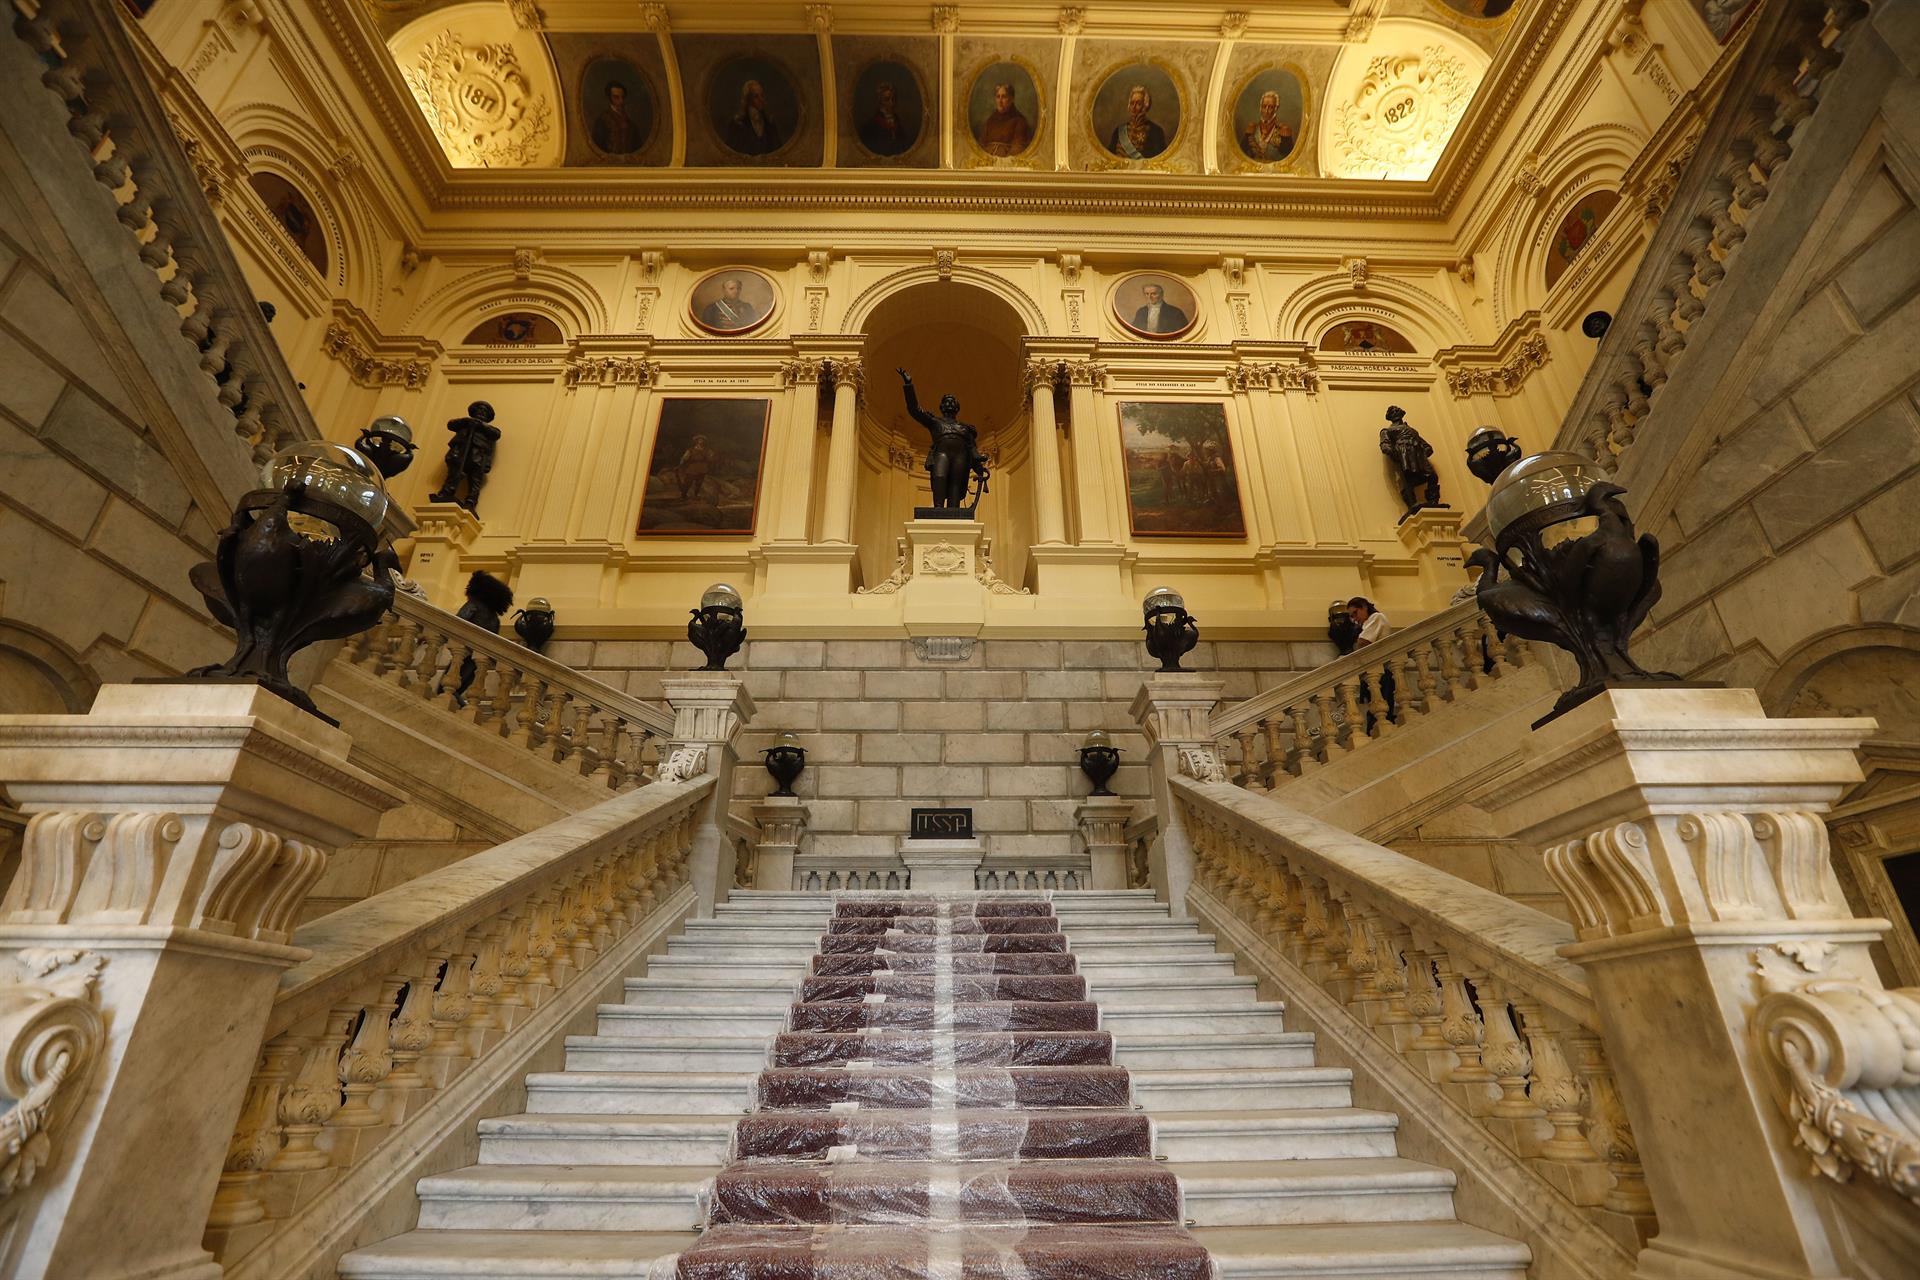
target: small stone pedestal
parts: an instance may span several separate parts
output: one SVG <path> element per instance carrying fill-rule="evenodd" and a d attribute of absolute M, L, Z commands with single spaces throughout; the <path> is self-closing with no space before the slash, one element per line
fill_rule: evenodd
<path fill-rule="evenodd" d="M 17 1155 L 6 1171 L 22 1184 L 10 1206 L 20 1215 L 0 1251 L 0 1273 L 11 1277 L 167 1280 L 218 1280 L 220 1269 L 200 1244 L 223 1167 L 253 1155 L 229 1150 L 282 971 L 307 955 L 288 944 L 295 916 L 334 847 L 370 833 L 403 794 L 347 763 L 349 735 L 252 684 L 181 683 L 104 687 L 86 716 L 0 716 L 0 781 L 29 819 L 18 872 L 0 909 L 0 1058 L 50 1092 L 37 1116 L 22 1116 L 44 1164 L 34 1178 Z M 66 1077 L 57 1083 L 41 1073 L 55 1062 L 54 1043 L 66 1049 Z"/>
<path fill-rule="evenodd" d="M 987 852 L 979 837 L 951 840 L 903 838 L 900 842 L 900 858 L 910 873 L 912 890 L 939 893 L 973 891 L 976 887 L 976 874 Z"/>
<path fill-rule="evenodd" d="M 916 633 L 948 635 L 977 634 L 985 619 L 986 590 L 978 577 L 985 527 L 976 520 L 916 519 L 905 524 L 907 557 L 911 575 L 901 588 L 904 623 Z"/>
<path fill-rule="evenodd" d="M 450 611 L 458 608 L 464 599 L 465 574 L 461 570 L 461 555 L 474 544 L 482 529 L 476 514 L 453 502 L 424 502 L 415 507 L 413 513 L 416 523 L 406 575 L 419 584 L 429 601 Z"/>
<path fill-rule="evenodd" d="M 809 823 L 808 809 L 804 800 L 796 796 L 770 795 L 750 809 L 759 830 L 759 838 L 755 846 L 755 866 L 754 889 L 785 891 L 792 889 L 794 861 Z"/>
<path fill-rule="evenodd" d="M 1195 773 L 1193 768 L 1182 769 L 1183 752 L 1204 771 L 1209 760 L 1219 768 L 1210 721 L 1225 686 L 1224 680 L 1198 673 L 1160 672 L 1150 675 L 1132 702 L 1131 713 L 1149 740 L 1148 762 L 1154 805 L 1162 820 L 1148 859 L 1156 899 L 1168 904 L 1172 917 L 1183 918 L 1188 914 L 1186 898 L 1194 873 L 1194 857 L 1190 839 L 1174 803 L 1169 782 L 1170 777 Z"/>
<path fill-rule="evenodd" d="M 1422 596 L 1430 603 L 1441 608 L 1466 581 L 1465 568 L 1466 542 L 1462 535 L 1462 514 L 1448 507 L 1423 507 L 1403 517 L 1396 530 L 1399 541 L 1416 563 Z"/>
<path fill-rule="evenodd" d="M 1088 795 L 1076 808 L 1076 824 L 1082 835 L 1090 858 L 1089 888 L 1097 890 L 1128 889 L 1126 829 L 1134 819 L 1134 803 L 1124 797 Z"/>
<path fill-rule="evenodd" d="M 739 678 L 725 673 L 701 671 L 663 680 L 664 697 L 675 717 L 672 739 L 662 755 L 661 778 L 684 780 L 712 773 L 717 781 L 711 797 L 701 809 L 689 859 L 690 877 L 696 892 L 695 916 L 710 919 L 718 902 L 728 899 L 735 861 L 725 828 L 739 732 L 755 713 L 755 703 Z"/>
<path fill-rule="evenodd" d="M 1776 1067 L 1752 1026 L 1761 1002 L 1825 988 L 1880 993 L 1868 950 L 1886 922 L 1852 918 L 1833 872 L 1823 815 L 1835 798 L 1862 778 L 1854 750 L 1876 727 L 1866 719 L 1769 719 L 1751 689 L 1611 689 L 1547 725 L 1529 738 L 1525 767 L 1482 804 L 1506 832 L 1544 847 L 1545 868 L 1570 905 L 1579 941 L 1561 952 L 1584 967 L 1600 1014 L 1606 1057 L 1618 1084 L 1659 1223 L 1658 1235 L 1639 1256 L 1636 1275 L 1665 1280 L 1809 1280 L 1840 1275 L 1805 1152 L 1783 1110 Z M 1829 1033 L 1850 1044 L 1845 1013 L 1829 1018 Z"/>

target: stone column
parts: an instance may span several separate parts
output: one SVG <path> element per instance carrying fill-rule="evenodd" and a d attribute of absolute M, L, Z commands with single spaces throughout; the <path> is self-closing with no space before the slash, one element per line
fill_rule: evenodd
<path fill-rule="evenodd" d="M 0 1253 L 0 1275 L 41 1278 L 216 1280 L 221 1272 L 200 1244 L 282 972 L 308 954 L 287 944 L 297 912 L 324 869 L 329 850 L 369 834 L 403 794 L 347 763 L 349 735 L 252 684 L 179 683 L 105 687 L 86 716 L 0 716 L 0 781 L 29 820 L 19 870 L 0 907 L 0 1062 L 18 1103 L 7 1117 L 15 1147 L 0 1171 L 19 1217 Z"/>
<path fill-rule="evenodd" d="M 799 797 L 769 795 L 750 810 L 759 829 L 756 851 L 754 889 L 760 890 L 786 891 L 792 889 L 794 861 L 809 824 L 809 815 L 805 801 Z"/>
<path fill-rule="evenodd" d="M 1212 733 L 1211 718 L 1226 682 L 1197 672 L 1160 673 L 1150 675 L 1132 702 L 1131 713 L 1147 736 L 1152 797 L 1160 824 L 1149 855 L 1150 872 L 1156 899 L 1167 903 L 1174 918 L 1187 916 L 1186 895 L 1195 870 L 1192 844 L 1174 804 L 1168 779 L 1183 773 L 1209 781 L 1225 780 Z"/>
<path fill-rule="evenodd" d="M 858 430 L 857 405 L 863 379 L 862 365 L 857 358 L 827 360 L 825 371 L 831 375 L 835 388 L 822 521 L 821 541 L 831 543 L 848 543 L 851 539 L 854 493 L 858 459 Z"/>
<path fill-rule="evenodd" d="M 1076 825 L 1081 833 L 1090 858 L 1089 888 L 1096 890 L 1127 889 L 1128 885 L 1126 830 L 1134 818 L 1134 803 L 1122 796 L 1090 796 L 1082 800 L 1076 810 Z"/>
<path fill-rule="evenodd" d="M 1867 719 L 1768 719 L 1752 690 L 1646 688 L 1610 690 L 1543 727 L 1527 743 L 1525 766 L 1484 804 L 1504 831 L 1544 847 L 1546 870 L 1569 902 L 1579 941 L 1561 952 L 1584 967 L 1601 1017 L 1603 1037 L 1659 1219 L 1658 1235 L 1639 1256 L 1637 1276 L 1695 1280 L 1840 1276 L 1799 1128 L 1783 1113 L 1787 1091 L 1754 1016 L 1764 1000 L 1792 1000 L 1825 990 L 1860 993 L 1863 1010 L 1881 990 L 1868 951 L 1886 922 L 1851 918 L 1832 868 L 1822 813 L 1862 776 L 1854 750 L 1876 727 Z M 1855 1070 L 1862 1088 L 1875 1083 L 1874 1049 L 1850 1041 L 1849 1008 L 1822 1015 L 1816 1041 L 1833 1034 L 1841 1045 L 1815 1072 Z"/>
<path fill-rule="evenodd" d="M 733 876 L 734 857 L 726 829 L 731 793 L 731 776 L 737 759 L 735 745 L 740 731 L 756 712 L 753 700 L 738 677 L 718 672 L 699 672 L 668 678 L 664 683 L 664 697 L 675 717 L 673 733 L 660 774 L 662 780 L 684 780 L 710 774 L 716 778 L 715 790 L 701 813 L 689 860 L 690 876 L 697 895 L 695 914 L 701 918 L 712 917 L 716 903 L 727 899 Z"/>
<path fill-rule="evenodd" d="M 812 494 L 815 441 L 818 413 L 818 387 L 824 362 L 816 358 L 802 358 L 788 362 L 782 376 L 794 390 L 784 456 L 784 472 L 780 480 L 780 511 L 776 529 L 776 541 L 806 543 Z M 836 413 L 835 428 L 838 432 L 839 419 Z"/>
<path fill-rule="evenodd" d="M 1074 450 L 1075 480 L 1081 545 L 1113 543 L 1114 539 L 1106 468 L 1103 462 L 1107 443 L 1097 422 L 1095 388 L 1105 380 L 1106 367 L 1082 358 L 1067 363 L 1070 420 Z"/>
<path fill-rule="evenodd" d="M 1028 360 L 1024 368 L 1026 387 L 1031 406 L 1031 447 L 1034 471 L 1035 515 L 1035 543 L 1043 545 L 1057 545 L 1065 543 L 1065 530 L 1061 469 L 1054 390 L 1058 362 L 1050 359 Z"/>

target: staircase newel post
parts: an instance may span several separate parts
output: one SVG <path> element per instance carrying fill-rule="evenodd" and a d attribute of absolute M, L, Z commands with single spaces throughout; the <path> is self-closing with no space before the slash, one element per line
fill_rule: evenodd
<path fill-rule="evenodd" d="M 259 1150 L 242 1157 L 255 1170 L 278 1156 L 283 1137 L 270 1091 L 252 1085 L 281 974 L 308 954 L 288 943 L 298 911 L 324 870 L 328 852 L 373 832 L 382 813 L 402 802 L 402 794 L 348 763 L 349 735 L 253 684 L 179 683 L 104 687 L 87 715 L 0 715 L 0 784 L 29 818 L 18 871 L 0 906 L 0 1053 L 17 1105 L 9 1115 L 11 1155 L 0 1169 L 16 1219 L 0 1252 L 0 1275 L 36 1278 L 216 1280 L 221 1271 L 201 1241 L 244 1106 Z M 128 1231 L 128 1205 L 171 1205 Z"/>
<path fill-rule="evenodd" d="M 1751 689 L 1612 688 L 1536 731 L 1518 770 L 1487 805 L 1501 831 L 1542 847 L 1547 872 L 1569 902 L 1578 940 L 1562 949 L 1587 975 L 1626 1121 L 1645 1142 L 1639 1152 L 1659 1231 L 1639 1256 L 1636 1275 L 1647 1278 L 1808 1280 L 1841 1274 L 1825 1185 L 1805 1145 L 1814 1134 L 1826 1175 L 1841 1179 L 1853 1171 L 1843 1151 L 1864 1149 L 1879 1123 L 1840 1091 L 1897 1090 L 1903 1075 L 1877 1058 L 1874 1046 L 1896 1043 L 1899 1009 L 1920 1007 L 1920 991 L 1884 992 L 1868 952 L 1887 922 L 1852 917 L 1831 864 L 1824 813 L 1863 777 L 1854 750 L 1876 727 L 1867 719 L 1770 719 Z M 1799 1117 L 1817 1114 L 1824 1133 Z"/>
<path fill-rule="evenodd" d="M 1186 900 L 1195 865 L 1191 838 L 1174 803 L 1169 779 L 1185 772 L 1190 776 L 1211 773 L 1200 781 L 1226 782 L 1225 768 L 1220 763 L 1211 721 L 1226 682 L 1200 673 L 1158 672 L 1147 678 L 1132 703 L 1131 713 L 1147 737 L 1151 796 L 1158 818 L 1158 829 L 1149 853 L 1150 876 L 1157 900 L 1167 903 L 1175 919 L 1189 915 Z M 1186 769 L 1182 769 L 1182 752 L 1189 752 Z"/>
<path fill-rule="evenodd" d="M 727 899 L 733 878 L 734 856 L 726 830 L 738 736 L 755 712 L 754 701 L 739 678 L 722 673 L 705 671 L 667 679 L 664 683 L 665 698 L 675 718 L 672 740 L 663 753 L 660 780 L 686 780 L 708 774 L 715 776 L 716 786 L 697 814 L 688 870 L 696 893 L 696 917 L 711 918 L 717 903 Z"/>

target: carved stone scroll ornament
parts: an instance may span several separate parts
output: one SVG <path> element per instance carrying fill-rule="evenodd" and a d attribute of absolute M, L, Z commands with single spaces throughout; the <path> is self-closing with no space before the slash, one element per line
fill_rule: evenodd
<path fill-rule="evenodd" d="M 1419 53 L 1374 57 L 1351 99 L 1335 108 L 1331 151 L 1335 176 L 1370 176 L 1424 177 L 1439 157 L 1462 116 L 1476 86 L 1476 79 L 1460 59 L 1437 46 L 1429 46 Z"/>
<path fill-rule="evenodd" d="M 1225 783 L 1230 779 L 1216 749 L 1211 746 L 1181 747 L 1178 753 L 1178 768 L 1182 775 L 1203 783 Z"/>
<path fill-rule="evenodd" d="M 966 570 L 967 556 L 961 548 L 949 543 L 941 543 L 925 549 L 922 553 L 919 570 L 931 576 L 955 576 L 963 574 Z"/>
<path fill-rule="evenodd" d="M 455 32 L 443 32 L 421 51 L 414 66 L 404 71 L 406 81 L 439 141 L 456 163 L 481 167 L 524 166 L 536 163 L 553 128 L 553 112 L 545 96 L 534 91 L 511 43 L 468 44 Z"/>
<path fill-rule="evenodd" d="M 686 782 L 703 776 L 706 771 L 708 748 L 702 744 L 673 747 L 666 760 L 659 768 L 656 781 L 666 783 Z"/>
<path fill-rule="evenodd" d="M 1766 994 L 1752 1016 L 1750 1034 L 1775 1082 L 1777 1101 L 1795 1129 L 1794 1142 L 1810 1154 L 1814 1173 L 1845 1183 L 1856 1171 L 1920 1206 L 1920 989 L 1887 990 L 1848 977 L 1808 978 L 1827 967 L 1829 944 L 1780 944 L 1753 952 Z"/>
<path fill-rule="evenodd" d="M 8 956 L 0 969 L 0 1091 L 13 1105 L 0 1119 L 0 1203 L 26 1188 L 52 1157 L 54 1140 L 80 1100 L 105 1034 L 94 985 L 106 958 L 80 949 L 27 948 Z"/>

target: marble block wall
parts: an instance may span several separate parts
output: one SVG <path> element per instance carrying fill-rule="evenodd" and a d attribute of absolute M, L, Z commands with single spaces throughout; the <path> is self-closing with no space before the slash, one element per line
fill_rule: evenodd
<path fill-rule="evenodd" d="M 926 661 L 903 640 L 751 640 L 729 667 L 742 673 L 759 709 L 741 743 L 748 766 L 736 774 L 736 808 L 741 813 L 771 786 L 757 756 L 783 729 L 797 733 L 809 750 L 809 766 L 796 790 L 810 802 L 813 853 L 891 854 L 914 805 L 969 804 L 994 851 L 1062 855 L 1074 848 L 1073 805 L 1089 788 L 1076 765 L 1078 745 L 1090 729 L 1105 729 L 1125 753 L 1114 790 L 1141 800 L 1146 796 L 1145 743 L 1129 715 L 1129 703 L 1153 663 L 1133 641 L 981 640 L 963 661 Z M 1333 658 L 1326 641 L 1203 642 L 1184 661 L 1189 669 L 1219 674 L 1227 681 L 1226 702 L 1238 701 Z M 663 671 L 692 669 L 701 659 L 686 643 L 575 640 L 553 642 L 547 653 L 639 697 L 658 698 Z"/>

